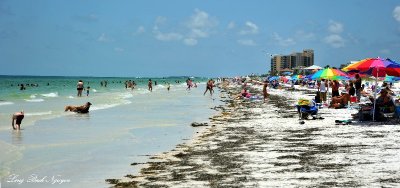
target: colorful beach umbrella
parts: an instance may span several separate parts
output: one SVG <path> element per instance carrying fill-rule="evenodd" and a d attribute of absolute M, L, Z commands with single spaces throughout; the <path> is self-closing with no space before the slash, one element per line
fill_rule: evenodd
<path fill-rule="evenodd" d="M 385 79 L 383 80 L 386 82 L 394 82 L 400 80 L 400 77 L 390 76 L 386 75 Z"/>
<path fill-rule="evenodd" d="M 327 69 L 320 70 L 315 73 L 311 76 L 311 79 L 315 80 L 318 79 L 338 80 L 340 80 L 344 77 L 345 77 L 349 76 L 345 73 L 337 69 L 329 68 L 325 68 Z"/>
<path fill-rule="evenodd" d="M 384 59 L 377 57 L 379 58 L 368 58 L 349 65 L 342 69 L 342 70 L 347 72 L 350 71 L 362 73 L 374 76 L 375 77 L 385 77 L 386 75 L 393 76 L 400 76 L 400 64 L 396 62 L 389 59 Z"/>
<path fill-rule="evenodd" d="M 299 80 L 303 78 L 303 75 L 295 75 L 291 77 L 291 80 Z"/>
<path fill-rule="evenodd" d="M 320 70 L 315 73 L 311 76 L 311 79 L 315 80 L 319 79 L 336 80 L 345 80 L 343 79 L 348 77 L 348 75 L 347 74 L 337 69 L 330 68 L 326 68 L 321 70 Z M 328 93 L 327 93 L 329 97 L 329 81 L 328 83 Z"/>
<path fill-rule="evenodd" d="M 375 80 L 374 99 L 377 99 L 376 98 L 376 93 L 377 83 L 378 77 L 385 77 L 386 75 L 393 76 L 400 76 L 400 64 L 396 62 L 389 59 L 384 59 L 377 57 L 379 58 L 368 58 L 349 65 L 342 69 L 342 70 L 347 71 L 354 71 L 374 76 L 376 78 Z M 376 100 L 374 100 L 374 106 L 373 110 L 375 111 L 376 105 Z M 375 112 L 373 112 L 373 122 L 375 119 Z"/>
<path fill-rule="evenodd" d="M 268 79 L 270 82 L 275 80 L 279 80 L 281 78 L 278 76 L 271 76 L 273 77 L 269 77 Z"/>

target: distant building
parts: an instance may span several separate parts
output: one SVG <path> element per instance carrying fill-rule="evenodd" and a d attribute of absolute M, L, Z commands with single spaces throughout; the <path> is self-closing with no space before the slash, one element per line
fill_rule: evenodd
<path fill-rule="evenodd" d="M 303 52 L 295 52 L 289 55 L 275 55 L 271 57 L 271 74 L 281 75 L 284 72 L 292 72 L 299 69 L 313 65 L 314 65 L 314 51 L 310 49 L 305 49 L 307 50 L 303 50 Z"/>

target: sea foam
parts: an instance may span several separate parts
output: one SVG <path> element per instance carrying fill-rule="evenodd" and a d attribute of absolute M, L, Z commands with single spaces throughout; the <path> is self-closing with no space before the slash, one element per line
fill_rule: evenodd
<path fill-rule="evenodd" d="M 35 116 L 48 115 L 52 114 L 52 111 L 48 111 L 46 112 L 37 112 L 29 113 L 25 113 L 26 116 Z"/>
<path fill-rule="evenodd" d="M 11 102 L 0 102 L 0 106 L 5 105 L 11 105 L 15 103 Z"/>
<path fill-rule="evenodd" d="M 42 102 L 45 100 L 43 99 L 25 99 L 25 101 L 30 102 Z"/>
<path fill-rule="evenodd" d="M 53 93 L 41 94 L 42 96 L 47 97 L 58 97 L 58 93 L 56 92 Z"/>

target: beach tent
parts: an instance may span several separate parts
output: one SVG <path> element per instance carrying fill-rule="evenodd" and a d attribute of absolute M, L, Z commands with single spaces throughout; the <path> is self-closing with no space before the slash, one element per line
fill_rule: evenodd
<path fill-rule="evenodd" d="M 310 66 L 303 69 L 307 70 L 319 70 L 324 69 L 322 67 L 315 65 Z"/>

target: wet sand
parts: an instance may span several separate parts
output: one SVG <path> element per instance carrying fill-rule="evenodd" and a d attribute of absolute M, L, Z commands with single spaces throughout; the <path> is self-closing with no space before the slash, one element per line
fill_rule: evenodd
<path fill-rule="evenodd" d="M 367 124 L 341 125 L 335 125 L 334 120 L 338 118 L 347 118 L 352 111 L 344 109 L 337 110 L 329 109 L 322 109 L 319 113 L 326 119 L 320 120 L 307 120 L 304 125 L 299 124 L 297 112 L 293 105 L 295 99 L 287 96 L 305 94 L 305 92 L 295 92 L 284 95 L 271 94 L 268 102 L 233 99 L 233 96 L 240 92 L 240 87 L 228 87 L 223 90 L 225 105 L 216 107 L 220 114 L 211 118 L 211 125 L 204 129 L 190 142 L 178 145 L 174 150 L 151 157 L 149 162 L 145 164 L 138 175 L 129 175 L 120 179 L 105 180 L 116 187 L 273 187 L 372 187 L 383 186 L 387 187 L 400 186 L 400 127 L 391 125 L 377 125 L 371 126 Z M 260 93 L 261 89 L 253 88 L 250 93 Z"/>

